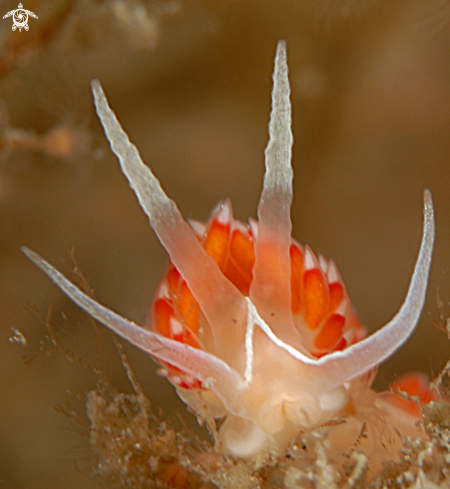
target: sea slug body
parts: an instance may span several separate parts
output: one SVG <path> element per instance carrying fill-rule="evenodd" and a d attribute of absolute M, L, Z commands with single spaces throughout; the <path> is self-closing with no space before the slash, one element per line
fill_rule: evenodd
<path fill-rule="evenodd" d="M 377 394 L 370 388 L 378 365 L 391 355 L 409 338 L 419 319 L 424 303 L 434 242 L 434 216 L 431 194 L 427 189 L 424 194 L 424 228 L 421 246 L 406 298 L 399 311 L 390 322 L 369 337 L 353 309 L 336 265 L 292 239 L 290 213 L 293 173 L 291 165 L 292 142 L 290 92 L 285 41 L 279 41 L 276 53 L 268 145 L 265 152 L 266 169 L 257 220 L 245 224 L 234 219 L 230 202 L 226 200 L 217 206 L 207 223 L 186 223 L 174 202 L 168 198 L 150 169 L 144 165 L 136 148 L 129 140 L 109 106 L 98 80 L 92 84 L 97 111 L 112 149 L 152 226 L 169 255 L 170 264 L 153 300 L 149 322 L 142 326 L 125 319 L 88 297 L 34 252 L 24 247 L 25 254 L 38 266 L 78 305 L 99 321 L 158 360 L 183 401 L 201 416 L 207 414 L 224 419 L 219 432 L 220 440 L 227 451 L 238 457 L 251 457 L 265 450 L 282 450 L 291 438 L 303 430 L 325 425 L 338 417 L 343 421 L 330 431 L 327 448 L 336 459 L 365 431 L 360 446 L 369 458 L 372 470 L 379 467 L 381 460 L 395 457 L 403 435 L 419 434 L 417 405 L 390 392 Z M 396 387 L 427 402 L 436 397 L 421 375 L 413 374 L 398 381 Z"/>

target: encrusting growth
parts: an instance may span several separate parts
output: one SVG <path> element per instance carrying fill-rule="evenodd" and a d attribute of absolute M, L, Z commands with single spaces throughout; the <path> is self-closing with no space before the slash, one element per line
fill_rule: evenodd
<path fill-rule="evenodd" d="M 384 459 L 396 459 L 402 435 L 419 435 L 417 404 L 392 392 L 377 394 L 370 389 L 378 365 L 397 350 L 413 332 L 423 308 L 434 242 L 434 218 L 431 192 L 424 191 L 424 230 L 419 254 L 406 298 L 399 311 L 390 322 L 369 337 L 353 309 L 336 265 L 291 238 L 290 208 L 292 199 L 291 149 L 292 145 L 290 92 L 285 41 L 280 41 L 277 48 L 264 182 L 258 210 L 258 220 L 245 224 L 234 219 L 230 202 L 226 200 L 217 206 L 207 223 L 194 222 L 190 225 L 184 220 L 175 203 L 167 197 L 151 170 L 145 165 L 109 106 L 98 80 L 92 83 L 96 109 L 112 148 L 152 227 L 169 254 L 170 264 L 154 298 L 149 322 L 142 326 L 127 320 L 88 297 L 37 254 L 26 248 L 23 252 L 40 268 L 77 304 L 96 319 L 156 359 L 161 365 L 183 401 L 201 416 L 225 417 L 218 434 L 225 451 L 239 457 L 251 457 L 268 451 L 282 453 L 290 440 L 304 429 L 332 425 L 326 446 L 327 456 L 337 462 L 357 443 L 368 458 L 371 469 L 376 470 Z M 393 386 L 426 402 L 437 398 L 421 375 L 411 374 Z"/>

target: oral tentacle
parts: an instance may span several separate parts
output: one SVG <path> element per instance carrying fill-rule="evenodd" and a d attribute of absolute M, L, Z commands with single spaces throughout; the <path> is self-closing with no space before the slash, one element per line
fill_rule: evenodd
<path fill-rule="evenodd" d="M 266 168 L 262 192 L 258 208 L 258 231 L 255 241 L 255 264 L 253 270 L 253 279 L 250 289 L 250 298 L 262 316 L 278 337 L 306 353 L 294 326 L 291 308 L 291 290 L 290 279 L 291 275 L 290 252 L 292 226 L 290 216 L 290 211 L 293 195 L 292 185 L 293 175 L 291 164 L 293 138 L 291 128 L 291 110 L 286 48 L 285 41 L 278 41 L 273 78 L 272 105 L 269 126 L 269 141 L 265 152 Z"/>
<path fill-rule="evenodd" d="M 137 149 L 130 141 L 108 104 L 99 82 L 94 79 L 92 86 L 97 113 L 101 121 L 112 150 L 118 158 L 123 171 L 127 177 L 130 185 L 135 192 L 140 203 L 159 239 L 168 252 L 171 260 L 186 281 L 192 293 L 200 305 L 211 328 L 216 345 L 217 354 L 226 358 L 228 352 L 232 352 L 243 340 L 242 320 L 246 313 L 245 300 L 235 286 L 223 275 L 214 259 L 204 250 L 190 226 L 184 220 L 176 205 L 164 192 L 159 182 L 148 167 L 143 163 Z"/>
<path fill-rule="evenodd" d="M 239 386 L 245 387 L 244 381 L 240 375 L 219 358 L 206 352 L 147 330 L 114 312 L 89 297 L 47 262 L 36 253 L 26 247 L 22 247 L 23 253 L 36 265 L 74 302 L 87 313 L 121 337 L 161 361 L 166 362 L 201 381 L 218 395 L 230 411 L 238 411 L 240 391 Z"/>
<path fill-rule="evenodd" d="M 418 322 L 424 305 L 432 257 L 435 234 L 434 211 L 431 193 L 427 188 L 424 192 L 424 206 L 423 211 L 424 217 L 423 234 L 419 254 L 405 300 L 399 311 L 390 322 L 368 337 L 352 345 L 345 350 L 329 354 L 318 362 L 326 368 L 328 380 L 332 381 L 337 385 L 357 377 L 370 370 L 384 361 L 403 345 L 412 333 Z"/>

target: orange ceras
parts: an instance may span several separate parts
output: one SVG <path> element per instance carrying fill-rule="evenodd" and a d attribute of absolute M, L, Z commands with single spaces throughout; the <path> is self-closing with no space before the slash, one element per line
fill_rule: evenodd
<path fill-rule="evenodd" d="M 333 262 L 328 262 L 320 256 L 318 260 L 310 249 L 292 241 L 290 249 L 291 277 L 291 308 L 295 325 L 306 341 L 307 347 L 312 355 L 319 358 L 331 352 L 341 350 L 363 338 L 366 333 L 351 305 L 341 279 Z M 215 261 L 224 275 L 231 281 L 242 294 L 248 296 L 252 280 L 252 270 L 255 262 L 254 239 L 251 227 L 231 218 L 224 221 L 218 212 L 214 212 L 207 224 L 196 223 L 194 229 L 203 247 Z M 206 320 L 196 300 L 192 294 L 186 282 L 171 262 L 156 294 L 152 308 L 151 327 L 164 336 L 189 345 L 195 348 L 202 348 L 199 336 L 202 322 Z M 172 365 L 164 364 L 171 381 L 183 388 L 201 388 L 201 382 L 186 375 Z"/>
<path fill-rule="evenodd" d="M 416 373 L 409 373 L 402 376 L 397 380 L 391 384 L 392 396 L 393 401 L 398 408 L 418 418 L 421 414 L 420 404 L 426 404 L 432 401 L 438 401 L 442 396 L 442 392 L 430 389 L 429 383 L 427 378 L 424 374 Z M 418 402 L 404 398 L 397 394 L 398 391 L 405 393 L 410 397 L 415 398 Z"/>

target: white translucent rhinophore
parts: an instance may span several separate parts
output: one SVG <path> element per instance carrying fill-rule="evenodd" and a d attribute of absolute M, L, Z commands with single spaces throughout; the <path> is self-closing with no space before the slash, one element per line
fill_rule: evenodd
<path fill-rule="evenodd" d="M 232 453 L 242 456 L 252 455 L 269 444 L 281 444 L 302 427 L 314 426 L 330 420 L 343 409 L 359 389 L 369 389 L 370 383 L 364 375 L 396 351 L 411 335 L 419 319 L 424 303 L 434 241 L 434 219 L 431 192 L 424 191 L 424 226 L 421 247 L 405 301 L 393 319 L 371 336 L 347 348 L 316 359 L 307 351 L 293 323 L 291 308 L 290 269 L 289 248 L 291 244 L 290 208 L 292 199 L 291 149 L 292 145 L 290 95 L 285 41 L 280 41 L 277 48 L 268 145 L 266 151 L 266 170 L 261 198 L 258 209 L 259 224 L 252 223 L 255 237 L 255 263 L 249 297 L 244 297 L 221 272 L 217 264 L 202 247 L 192 229 L 184 220 L 174 202 L 168 198 L 150 169 L 144 165 L 136 148 L 129 140 L 109 106 L 98 81 L 93 81 L 92 85 L 97 112 L 115 154 L 153 228 L 199 304 L 210 326 L 210 348 L 206 351 L 172 340 L 150 331 L 118 315 L 87 296 L 33 251 L 23 247 L 24 253 L 39 267 L 77 304 L 93 317 L 133 344 L 160 360 L 178 368 L 202 382 L 204 389 L 200 395 L 195 389 L 176 388 L 183 400 L 200 413 L 206 405 L 215 416 L 228 415 L 220 430 L 221 439 Z M 268 253 L 279 258 L 275 267 L 273 259 L 264 259 Z M 337 274 L 334 264 L 330 262 L 330 274 Z M 269 310 L 277 312 L 275 321 L 269 314 Z M 224 213 L 232 210 L 226 202 Z"/>

